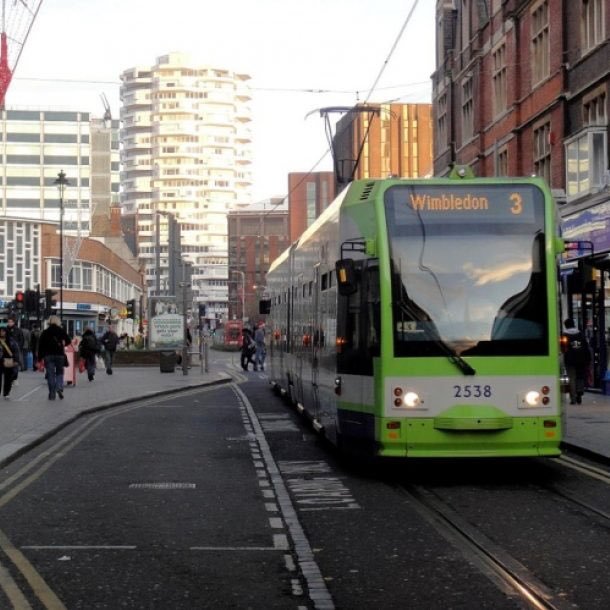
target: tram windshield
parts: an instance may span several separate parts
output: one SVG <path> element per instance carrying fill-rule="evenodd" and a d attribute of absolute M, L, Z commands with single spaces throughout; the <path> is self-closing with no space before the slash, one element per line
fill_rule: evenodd
<path fill-rule="evenodd" d="M 493 356 L 522 355 L 543 355 L 548 353 L 547 298 L 544 247 L 544 193 L 534 185 L 521 184 L 503 185 L 459 183 L 455 185 L 423 184 L 390 187 L 385 196 L 385 207 L 391 254 L 394 343 L 396 356 L 414 357 L 447 355 L 448 349 L 458 356 L 478 355 Z"/>

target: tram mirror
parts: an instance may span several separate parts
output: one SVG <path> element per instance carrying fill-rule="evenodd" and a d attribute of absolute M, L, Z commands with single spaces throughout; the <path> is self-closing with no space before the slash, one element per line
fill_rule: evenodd
<path fill-rule="evenodd" d="M 341 259 L 335 263 L 338 290 L 340 295 L 344 296 L 348 296 L 356 292 L 358 288 L 357 285 L 357 276 L 354 261 L 353 259 Z"/>
<path fill-rule="evenodd" d="M 265 315 L 270 313 L 271 309 L 271 300 L 269 299 L 263 299 L 259 301 L 259 314 Z"/>

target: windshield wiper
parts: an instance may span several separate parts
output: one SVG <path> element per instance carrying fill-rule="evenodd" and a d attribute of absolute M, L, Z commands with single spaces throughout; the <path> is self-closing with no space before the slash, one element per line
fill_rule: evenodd
<path fill-rule="evenodd" d="M 431 340 L 447 355 L 449 361 L 461 370 L 463 374 L 471 376 L 476 374 L 476 370 L 460 356 L 448 345 L 444 341 L 439 338 L 435 338 Z"/>
<path fill-rule="evenodd" d="M 429 328 L 425 330 L 426 334 L 430 341 L 434 344 L 448 357 L 449 361 L 461 370 L 463 374 L 471 376 L 476 374 L 476 370 L 472 367 L 448 345 L 441 339 L 437 329 L 434 325 L 434 333 L 432 334 Z M 406 314 L 411 320 L 428 322 L 433 324 L 432 320 L 425 310 L 421 309 L 409 296 L 403 284 L 401 282 L 401 299 L 397 302 L 402 314 Z"/>

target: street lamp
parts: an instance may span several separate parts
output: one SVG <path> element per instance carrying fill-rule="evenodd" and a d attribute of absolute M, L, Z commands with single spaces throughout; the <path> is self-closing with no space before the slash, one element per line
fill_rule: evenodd
<path fill-rule="evenodd" d="M 242 326 L 245 321 L 245 274 L 243 271 L 237 270 L 232 270 L 232 273 L 239 274 L 241 275 L 242 283 L 242 293 L 241 297 L 242 305 Z"/>
<path fill-rule="evenodd" d="M 63 295 L 64 279 L 63 272 L 64 268 L 63 247 L 63 214 L 64 208 L 63 204 L 65 189 L 69 184 L 69 183 L 63 170 L 58 173 L 58 176 L 54 183 L 58 188 L 59 193 L 60 215 L 60 265 L 59 269 L 60 281 L 60 321 L 63 325 Z"/>

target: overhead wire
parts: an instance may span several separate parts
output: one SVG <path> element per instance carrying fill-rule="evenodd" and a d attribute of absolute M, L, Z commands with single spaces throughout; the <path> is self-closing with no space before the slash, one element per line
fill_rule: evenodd
<path fill-rule="evenodd" d="M 419 0 L 414 0 L 410 10 L 377 76 L 366 97 L 364 104 L 366 104 L 376 89 L 379 82 L 397 47 L 407 27 L 418 4 Z M 273 205 L 269 211 L 263 213 L 263 217 L 276 209 L 285 202 L 305 179 L 314 172 L 316 168 L 324 159 L 333 148 L 331 143 L 321 157 L 314 165 L 292 189 L 277 203 Z M 346 124 L 342 131 L 334 136 L 342 135 L 351 125 L 355 119 L 355 117 L 347 124 Z M 325 127 L 328 138 L 328 126 Z"/>

